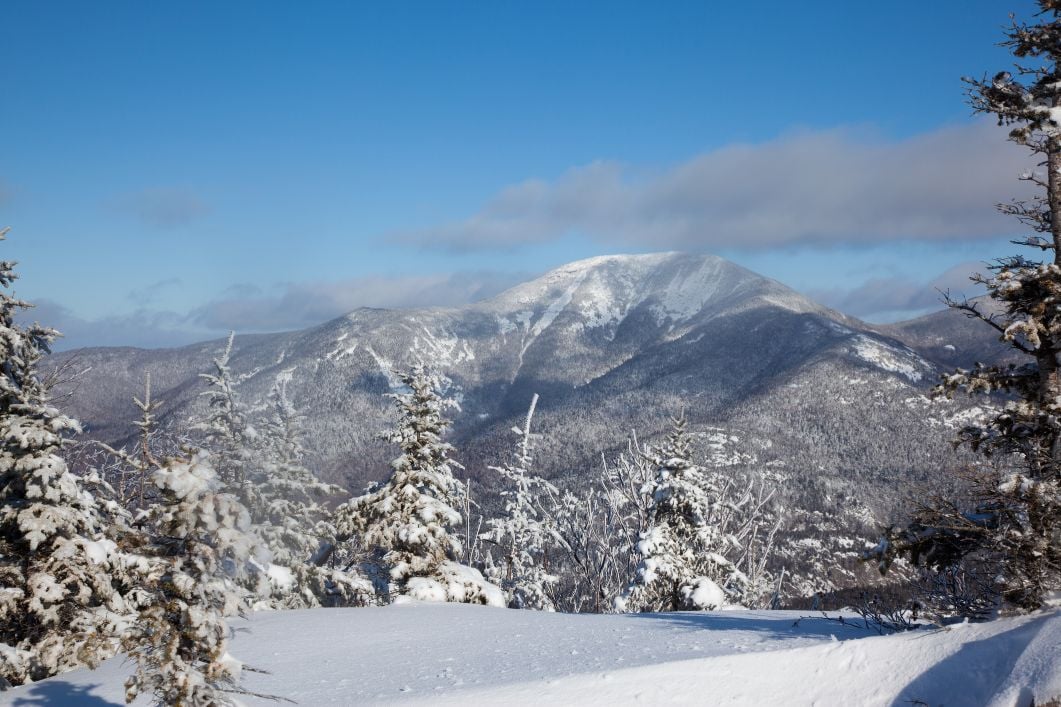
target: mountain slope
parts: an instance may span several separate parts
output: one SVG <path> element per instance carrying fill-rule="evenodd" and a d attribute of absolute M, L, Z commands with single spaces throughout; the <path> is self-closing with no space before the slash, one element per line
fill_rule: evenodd
<path fill-rule="evenodd" d="M 374 436 L 390 425 L 390 406 L 384 395 L 397 383 L 392 371 L 421 356 L 446 371 L 461 406 L 453 433 L 470 476 L 492 482 L 485 468 L 508 455 L 508 430 L 536 392 L 542 396 L 535 427 L 544 435 L 536 457 L 545 474 L 580 477 L 636 428 L 645 440 L 663 430 L 669 417 L 684 407 L 695 429 L 731 427 L 747 465 L 784 467 L 802 494 L 820 482 L 861 492 L 879 520 L 889 512 L 899 478 L 926 478 L 953 457 L 948 444 L 955 404 L 927 402 L 923 395 L 942 369 L 937 362 L 904 343 L 913 329 L 873 327 L 819 305 L 784 286 L 717 257 L 668 253 L 594 258 L 570 264 L 467 308 L 390 311 L 366 308 L 305 331 L 237 337 L 231 361 L 244 401 L 258 406 L 278 377 L 288 380 L 288 391 L 306 416 L 310 461 L 326 476 L 357 487 L 384 474 L 394 451 Z M 150 371 L 164 425 L 184 429 L 201 408 L 199 374 L 224 345 L 216 341 L 170 350 L 86 349 L 55 356 L 55 363 L 83 373 L 67 384 L 65 406 L 85 424 L 89 434 L 116 444 L 131 435 L 132 399 Z"/>
<path fill-rule="evenodd" d="M 913 320 L 874 327 L 883 335 L 895 337 L 914 347 L 926 358 L 947 368 L 961 367 L 970 368 L 977 362 L 988 363 L 1007 363 L 1016 360 L 1014 349 L 999 339 L 999 332 L 986 323 L 972 318 L 962 312 L 950 309 L 945 309 Z M 971 300 L 987 315 L 1001 313 L 997 305 L 986 296 Z"/>
<path fill-rule="evenodd" d="M 395 383 L 393 369 L 422 356 L 450 373 L 464 410 L 457 419 L 457 437 L 468 440 L 482 430 L 506 425 L 508 418 L 522 412 L 533 393 L 541 394 L 543 411 L 574 405 L 600 420 L 613 419 L 620 435 L 642 414 L 659 423 L 683 403 L 708 415 L 721 405 L 770 384 L 864 325 L 822 307 L 777 283 L 713 256 L 661 255 L 599 257 L 573 263 L 481 303 L 464 308 L 393 311 L 362 309 L 305 331 L 238 337 L 231 361 L 246 401 L 261 401 L 278 376 L 288 378 L 295 401 L 311 418 L 310 442 L 325 470 L 360 481 L 379 475 L 386 454 L 371 436 L 388 425 L 386 394 Z M 190 416 L 202 387 L 197 378 L 223 346 L 218 341 L 174 349 L 85 349 L 54 357 L 80 375 L 69 387 L 68 407 L 94 435 L 116 443 L 129 433 L 130 398 L 139 391 L 143 376 L 150 371 L 164 421 L 179 426 Z M 916 368 L 922 365 L 908 350 L 899 352 Z"/>

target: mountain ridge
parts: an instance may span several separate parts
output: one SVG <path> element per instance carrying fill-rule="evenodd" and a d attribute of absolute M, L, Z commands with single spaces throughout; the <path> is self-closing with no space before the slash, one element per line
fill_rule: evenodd
<path fill-rule="evenodd" d="M 389 403 L 384 396 L 399 384 L 392 370 L 424 357 L 447 374 L 462 411 L 456 414 L 453 434 L 474 476 L 506 457 L 508 430 L 536 393 L 542 397 L 537 422 L 546 438 L 540 466 L 551 476 L 571 476 L 599 461 L 599 452 L 618 449 L 632 428 L 650 440 L 680 407 L 689 410 L 693 425 L 724 426 L 736 420 L 734 411 L 758 405 L 758 418 L 741 417 L 743 426 L 755 428 L 785 409 L 793 390 L 812 397 L 810 379 L 826 370 L 855 381 L 869 376 L 881 396 L 922 397 L 943 368 L 938 355 L 924 355 L 913 340 L 911 324 L 877 327 L 823 306 L 779 283 L 716 256 L 671 253 L 601 256 L 564 265 L 483 301 L 461 307 L 396 310 L 362 308 L 303 331 L 236 336 L 231 361 L 242 395 L 253 415 L 278 377 L 284 378 L 295 403 L 308 418 L 307 440 L 312 462 L 326 477 L 355 486 L 383 475 L 391 451 L 373 435 L 390 425 Z M 53 363 L 89 372 L 59 387 L 72 414 L 81 419 L 89 435 L 115 445 L 131 440 L 132 397 L 150 372 L 163 424 L 183 434 L 202 409 L 198 373 L 208 370 L 224 343 L 215 339 L 174 349 L 92 348 L 52 355 Z M 846 417 L 845 408 L 817 399 L 800 414 L 807 419 Z M 867 461 L 872 468 L 888 468 L 886 454 Z M 911 413 L 896 397 L 892 414 Z M 769 434 L 780 439 L 788 433 L 781 427 Z M 825 440 L 831 450 L 843 441 Z"/>

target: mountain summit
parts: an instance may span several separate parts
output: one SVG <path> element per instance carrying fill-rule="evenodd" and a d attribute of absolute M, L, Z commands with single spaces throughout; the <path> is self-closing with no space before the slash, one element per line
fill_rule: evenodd
<path fill-rule="evenodd" d="M 816 311 L 822 308 L 789 288 L 716 256 L 670 252 L 640 255 L 622 255 L 604 256 L 577 261 L 557 268 L 536 279 L 510 289 L 483 304 L 488 308 L 512 310 L 549 299 L 565 308 L 572 305 L 585 316 L 590 327 L 616 327 L 629 315 L 643 308 L 652 314 L 658 325 L 682 323 L 693 319 L 705 309 L 716 312 L 756 298 L 795 311 Z"/>

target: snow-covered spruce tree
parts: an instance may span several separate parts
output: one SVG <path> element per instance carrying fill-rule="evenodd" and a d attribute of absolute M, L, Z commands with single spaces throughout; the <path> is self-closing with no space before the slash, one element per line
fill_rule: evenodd
<path fill-rule="evenodd" d="M 965 79 L 974 111 L 996 115 L 1000 125 L 1010 126 L 1009 140 L 1030 150 L 1042 169 L 1028 171 L 1019 178 L 1041 191 L 1035 198 L 998 205 L 1000 211 L 1013 216 L 1035 233 L 1016 243 L 1046 256 L 1040 260 L 1019 255 L 998 260 L 988 277 L 972 277 L 985 286 L 994 305 L 984 310 L 978 302 L 947 300 L 948 305 L 991 326 L 1027 362 L 1003 367 L 981 365 L 945 376 L 936 394 L 1009 392 L 1013 397 L 997 415 L 961 431 L 958 441 L 998 462 L 992 471 L 973 473 L 970 503 L 938 498 L 920 508 L 907 528 L 890 528 L 878 546 L 866 555 L 886 571 L 893 557 L 906 553 L 915 563 L 943 571 L 980 569 L 983 576 L 992 580 L 997 597 L 1021 611 L 1040 607 L 1049 593 L 1061 588 L 1061 312 L 1061 38 L 1061 0 L 1039 0 L 1038 24 L 1012 23 L 1003 42 L 1023 64 L 1016 73 L 1002 72 L 989 79 Z"/>
<path fill-rule="evenodd" d="M 717 609 L 740 600 L 744 596 L 747 579 L 737 566 L 723 555 L 728 538 L 720 534 L 720 529 L 711 525 L 712 507 L 722 502 L 722 491 L 714 477 L 692 461 L 691 440 L 686 430 L 687 422 L 683 414 L 673 420 L 673 427 L 664 443 L 652 453 L 658 471 L 648 490 L 651 497 L 648 528 L 642 533 L 638 548 L 642 558 L 633 581 L 615 602 L 616 610 L 650 612 L 696 609 Z"/>
<path fill-rule="evenodd" d="M 137 453 L 138 463 L 135 468 L 134 483 L 135 483 L 137 508 L 144 508 L 146 502 L 145 493 L 148 481 L 147 476 L 149 470 L 157 465 L 152 449 L 154 436 L 157 430 L 156 412 L 161 405 L 160 401 L 152 400 L 151 377 L 149 371 L 145 376 L 143 400 L 134 396 L 133 400 L 134 404 L 141 414 L 139 419 L 133 423 L 138 431 L 138 446 Z M 126 491 L 123 483 L 122 497 L 126 498 Z"/>
<path fill-rule="evenodd" d="M 272 558 L 269 574 L 275 605 L 284 608 L 299 608 L 326 605 L 362 605 L 371 599 L 373 591 L 372 584 L 356 573 L 324 566 L 322 562 L 336 537 L 336 530 L 323 500 L 343 493 L 340 487 L 320 481 L 303 463 L 304 452 L 301 443 L 301 416 L 287 396 L 285 379 L 278 379 L 270 392 L 269 415 L 260 425 L 258 456 L 262 462 L 262 480 L 257 489 L 263 517 L 253 519 L 256 533 L 269 548 Z"/>
<path fill-rule="evenodd" d="M 236 385 L 229 364 L 234 341 L 234 331 L 229 337 L 221 355 L 213 361 L 215 372 L 199 374 L 209 387 L 201 394 L 208 402 L 208 417 L 193 427 L 203 435 L 204 447 L 211 453 L 211 463 L 224 492 L 233 494 L 249 511 L 253 525 L 261 523 L 267 515 L 264 502 L 259 490 L 262 479 L 260 459 L 256 457 L 257 433 L 247 420 L 244 408 L 235 389 Z M 274 605 L 273 595 L 279 590 L 269 579 L 270 558 L 266 544 L 259 543 L 257 551 L 248 557 L 249 571 L 240 573 L 242 583 L 248 591 L 255 595 L 262 606 L 269 607 Z M 260 528 L 254 528 L 254 532 L 260 536 Z"/>
<path fill-rule="evenodd" d="M 152 568 L 144 573 L 141 589 L 149 596 L 132 627 L 123 638 L 123 648 L 136 662 L 136 672 L 126 681 L 126 699 L 130 702 L 143 693 L 151 696 L 159 705 L 234 705 L 232 694 L 247 693 L 238 686 L 242 664 L 228 653 L 229 629 L 225 619 L 242 611 L 244 593 L 238 585 L 257 541 L 250 535 L 250 514 L 234 495 L 220 492 L 223 487 L 204 452 L 188 452 L 185 456 L 166 459 L 154 473 L 152 481 L 161 495 L 161 502 L 148 511 L 155 534 L 143 550 L 152 560 Z"/>
<path fill-rule="evenodd" d="M 247 422 L 245 413 L 235 390 L 235 384 L 229 364 L 234 341 L 234 332 L 231 332 L 221 356 L 213 360 L 214 372 L 198 374 L 208 384 L 208 389 L 201 394 L 207 401 L 209 411 L 206 419 L 194 427 L 203 434 L 206 448 L 212 452 L 217 475 L 228 491 L 237 495 L 248 507 L 253 506 L 253 463 L 251 457 L 256 432 Z"/>
<path fill-rule="evenodd" d="M 121 593 L 125 579 L 113 540 L 104 536 L 111 508 L 92 493 L 87 481 L 72 474 L 59 454 L 66 434 L 78 431 L 78 424 L 50 405 L 46 388 L 38 373 L 38 365 L 58 332 L 37 325 L 21 326 L 15 322 L 16 313 L 31 306 L 0 290 L 0 530 L 0 686 L 38 680 L 81 665 L 93 666 L 114 653 L 117 631 L 127 607 Z M 0 262 L 0 286 L 7 290 L 15 279 L 14 262 Z M 7 229 L 0 231 L 2 241 Z"/>
<path fill-rule="evenodd" d="M 445 416 L 445 409 L 454 404 L 440 396 L 441 377 L 429 370 L 419 362 L 408 372 L 396 372 L 406 391 L 389 394 L 396 404 L 399 419 L 397 431 L 384 437 L 400 445 L 401 455 L 392 462 L 392 471 L 387 479 L 372 486 L 366 494 L 352 499 L 336 510 L 336 524 L 341 536 L 359 535 L 363 546 L 376 554 L 390 579 L 388 594 L 429 601 L 450 601 L 505 606 L 504 592 L 483 578 L 480 572 L 458 562 L 463 547 L 454 529 L 463 522 L 459 508 L 463 492 L 462 484 L 452 473 L 460 465 L 451 458 L 453 447 L 442 438 L 450 423 Z"/>
<path fill-rule="evenodd" d="M 512 431 L 519 436 L 520 440 L 512 462 L 499 467 L 489 467 L 505 480 L 507 486 L 500 492 L 504 502 L 503 516 L 486 521 L 489 529 L 485 539 L 499 549 L 501 563 L 489 566 L 486 577 L 506 590 L 511 608 L 553 611 L 555 607 L 548 594 L 547 588 L 556 582 L 556 577 L 547 571 L 544 564 L 545 554 L 553 536 L 548 526 L 548 519 L 542 509 L 547 494 L 555 495 L 558 491 L 548 482 L 532 474 L 533 461 L 531 424 L 538 399 L 537 393 L 532 399 L 523 428 L 514 427 Z"/>

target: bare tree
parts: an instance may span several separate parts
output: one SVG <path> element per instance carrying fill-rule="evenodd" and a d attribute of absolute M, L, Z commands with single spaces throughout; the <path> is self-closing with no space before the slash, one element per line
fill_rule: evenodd
<path fill-rule="evenodd" d="M 145 376 L 145 385 L 143 399 L 133 396 L 133 403 L 140 412 L 140 418 L 132 423 L 139 430 L 137 448 L 131 454 L 124 449 L 116 449 L 105 443 L 97 441 L 93 443 L 108 454 L 111 459 L 103 461 L 102 466 L 112 472 L 104 475 L 112 478 L 121 504 L 129 509 L 142 509 L 146 507 L 145 489 L 148 475 L 160 466 L 152 448 L 157 428 L 156 412 L 161 403 L 152 400 L 150 372 Z"/>
<path fill-rule="evenodd" d="M 544 561 L 550 538 L 548 515 L 541 506 L 543 495 L 556 493 L 555 488 L 545 480 L 533 474 L 533 441 L 538 435 L 531 432 L 531 426 L 539 395 L 534 394 L 522 428 L 513 427 L 512 431 L 520 438 L 512 460 L 500 466 L 489 467 L 506 482 L 501 494 L 504 503 L 502 516 L 486 521 L 490 531 L 483 538 L 500 551 L 501 564 L 488 566 L 486 576 L 505 590 L 512 608 L 526 608 L 551 611 L 555 608 L 548 594 L 547 586 L 556 582 L 556 577 L 546 570 Z"/>

